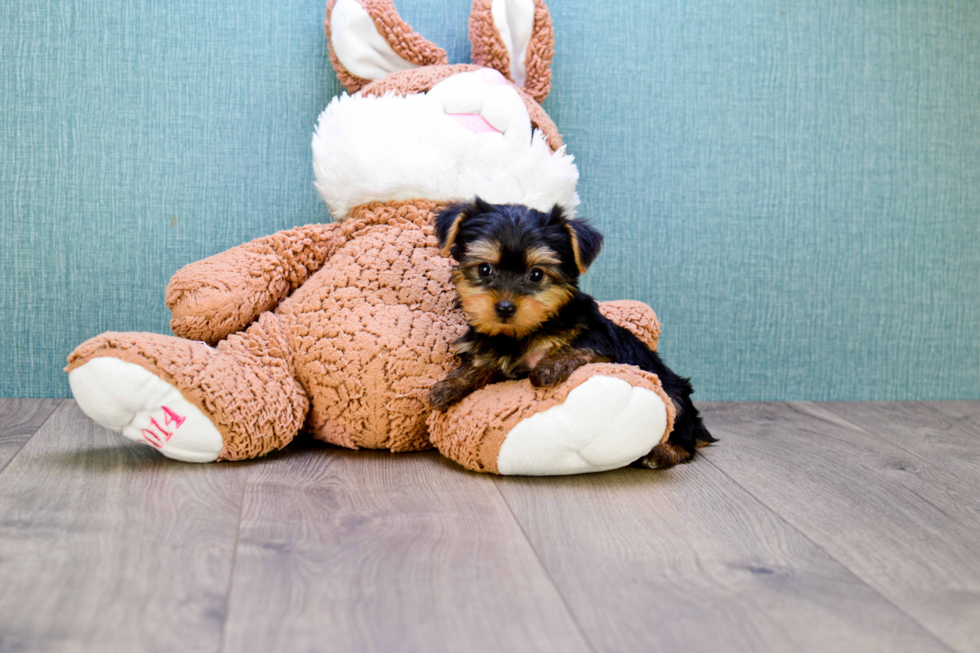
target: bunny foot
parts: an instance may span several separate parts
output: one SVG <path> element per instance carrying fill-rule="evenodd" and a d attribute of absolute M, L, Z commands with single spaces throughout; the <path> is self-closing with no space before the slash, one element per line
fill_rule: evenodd
<path fill-rule="evenodd" d="M 580 367 L 565 383 L 553 388 L 535 388 L 526 380 L 492 384 L 472 394 L 445 413 L 434 413 L 429 417 L 430 437 L 443 454 L 471 470 L 508 475 L 559 475 L 597 472 L 624 467 L 641 458 L 670 434 L 675 411 L 656 376 L 633 367 L 609 364 L 593 364 Z"/>
<path fill-rule="evenodd" d="M 222 436 L 209 419 L 174 387 L 140 366 L 110 357 L 99 357 L 90 360 L 69 373 L 69 383 L 73 394 L 83 412 L 99 424 L 128 438 L 159 450 L 166 457 L 187 462 L 211 462 L 216 460 L 223 447 Z"/>

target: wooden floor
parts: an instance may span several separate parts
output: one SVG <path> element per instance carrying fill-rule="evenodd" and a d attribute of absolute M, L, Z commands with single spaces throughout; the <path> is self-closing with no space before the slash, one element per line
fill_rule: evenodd
<path fill-rule="evenodd" d="M 305 441 L 257 462 L 199 465 L 176 463 L 92 424 L 70 400 L 0 400 L 0 652 L 25 651 L 255 651 L 543 651 L 732 652 L 980 651 L 980 402 L 811 404 L 704 404 L 706 422 L 721 442 L 691 464 L 661 473 L 635 469 L 569 478 L 498 478 L 468 473 L 434 453 L 402 454 L 345 451 Z"/>

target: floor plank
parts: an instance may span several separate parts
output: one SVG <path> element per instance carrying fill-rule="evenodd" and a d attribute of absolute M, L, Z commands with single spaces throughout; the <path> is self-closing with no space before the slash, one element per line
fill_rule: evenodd
<path fill-rule="evenodd" d="M 944 407 L 940 402 L 844 402 L 819 405 L 848 421 L 917 455 L 941 467 L 955 476 L 960 480 L 980 488 L 980 426 L 969 412 L 964 413 L 951 404 Z"/>
<path fill-rule="evenodd" d="M 0 473 L 60 404 L 63 400 L 53 399 L 0 399 Z"/>
<path fill-rule="evenodd" d="M 62 404 L 0 476 L 0 651 L 97 651 L 101 653 L 145 651 L 218 651 L 246 469 L 237 464 L 199 465 L 173 462 L 92 423 L 70 400 Z"/>
<path fill-rule="evenodd" d="M 263 461 L 247 489 L 226 627 L 225 650 L 254 652 L 314 650 L 359 651 L 588 651 L 588 646 L 489 477 L 467 473 L 434 453 L 404 454 L 317 448 Z"/>
<path fill-rule="evenodd" d="M 497 484 L 596 651 L 683 652 L 888 651 L 945 651 L 943 645 L 704 459 L 664 472 L 630 469 L 602 474 L 561 478 L 500 478 Z M 718 448 L 735 445 L 725 440 Z"/>
<path fill-rule="evenodd" d="M 817 404 L 794 403 L 790 404 L 705 404 L 707 427 L 724 442 L 706 453 L 711 462 L 943 641 L 959 651 L 980 651 L 980 496 L 942 468 L 843 419 Z"/>

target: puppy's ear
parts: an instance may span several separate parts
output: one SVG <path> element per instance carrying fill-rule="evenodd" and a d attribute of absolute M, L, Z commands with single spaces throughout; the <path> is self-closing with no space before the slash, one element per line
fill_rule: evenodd
<path fill-rule="evenodd" d="M 560 226 L 568 232 L 575 262 L 580 275 L 586 271 L 600 252 L 604 238 L 586 219 L 569 219 L 560 205 L 555 205 L 547 216 L 548 224 L 556 226 Z"/>
<path fill-rule="evenodd" d="M 468 204 L 456 204 L 448 207 L 441 212 L 437 217 L 435 223 L 436 233 L 441 254 L 445 255 L 449 253 L 455 242 L 461 223 L 467 218 L 467 212 L 472 206 Z"/>
<path fill-rule="evenodd" d="M 485 201 L 480 196 L 476 196 L 473 203 L 474 210 L 471 215 L 485 214 L 488 213 L 493 213 L 497 210 L 493 205 Z"/>
<path fill-rule="evenodd" d="M 441 254 L 445 255 L 450 253 L 458 260 L 461 253 L 454 247 L 462 224 L 467 218 L 494 212 L 494 207 L 477 196 L 472 203 L 462 203 L 450 205 L 439 214 L 435 221 L 436 233 Z"/>
<path fill-rule="evenodd" d="M 581 219 L 566 220 L 565 226 L 570 235 L 571 243 L 576 265 L 580 274 L 584 274 L 598 255 L 601 249 L 604 239 L 601 233 L 591 226 L 588 221 Z"/>

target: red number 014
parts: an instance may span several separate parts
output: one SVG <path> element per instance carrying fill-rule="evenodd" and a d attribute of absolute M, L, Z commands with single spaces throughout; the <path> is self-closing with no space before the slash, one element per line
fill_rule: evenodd
<path fill-rule="evenodd" d="M 173 429 L 168 431 L 157 422 L 154 418 L 150 417 L 151 428 L 145 428 L 141 430 L 141 434 L 145 442 L 157 448 L 162 448 L 163 444 L 168 441 L 173 435 L 173 431 L 180 427 L 187 418 L 174 412 L 166 406 L 162 406 L 164 414 L 164 425 Z"/>

